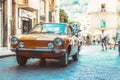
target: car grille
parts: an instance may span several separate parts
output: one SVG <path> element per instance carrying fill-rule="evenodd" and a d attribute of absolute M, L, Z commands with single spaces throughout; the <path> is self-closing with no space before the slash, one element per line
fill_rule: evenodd
<path fill-rule="evenodd" d="M 48 42 L 50 41 L 23 41 L 24 43 L 24 47 L 27 48 L 37 48 L 48 47 Z"/>

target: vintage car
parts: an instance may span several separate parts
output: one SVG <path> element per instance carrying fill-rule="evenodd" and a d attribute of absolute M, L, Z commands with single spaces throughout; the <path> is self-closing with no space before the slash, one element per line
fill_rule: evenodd
<path fill-rule="evenodd" d="M 29 33 L 30 34 L 15 36 L 14 35 L 11 39 L 11 50 L 16 52 L 16 58 L 19 65 L 21 66 L 25 65 L 28 59 L 31 58 L 49 59 L 55 59 L 59 60 L 60 64 L 60 65 L 65 66 L 68 64 L 68 59 L 71 55 L 74 61 L 76 61 L 78 60 L 78 57 L 80 46 L 78 38 L 74 35 L 74 32 L 71 26 L 68 25 L 63 23 L 42 23 L 38 24 L 34 27 L 33 28 Z"/>

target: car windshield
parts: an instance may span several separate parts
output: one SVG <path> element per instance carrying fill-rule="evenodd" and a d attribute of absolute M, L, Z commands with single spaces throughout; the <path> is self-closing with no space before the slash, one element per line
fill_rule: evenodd
<path fill-rule="evenodd" d="M 40 25 L 40 24 L 35 26 L 30 33 L 32 34 L 33 33 L 50 33 L 63 34 L 67 34 L 67 29 L 66 24 L 59 24 L 55 23 L 57 24 L 46 24 Z"/>

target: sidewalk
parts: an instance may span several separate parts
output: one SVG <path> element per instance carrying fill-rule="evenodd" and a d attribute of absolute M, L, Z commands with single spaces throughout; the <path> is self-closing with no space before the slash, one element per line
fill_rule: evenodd
<path fill-rule="evenodd" d="M 17 55 L 6 47 L 2 48 L 4 47 L 0 48 L 0 58 L 12 56 L 13 56 Z"/>

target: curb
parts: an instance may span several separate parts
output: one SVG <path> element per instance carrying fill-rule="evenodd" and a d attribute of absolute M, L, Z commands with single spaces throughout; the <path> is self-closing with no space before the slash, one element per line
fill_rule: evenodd
<path fill-rule="evenodd" d="M 0 58 L 3 58 L 12 56 L 16 56 L 16 54 L 6 54 L 4 55 L 0 55 Z"/>
<path fill-rule="evenodd" d="M 0 47 L 0 58 L 3 58 L 12 56 L 16 56 L 16 53 L 12 52 L 11 50 L 6 47 Z"/>

